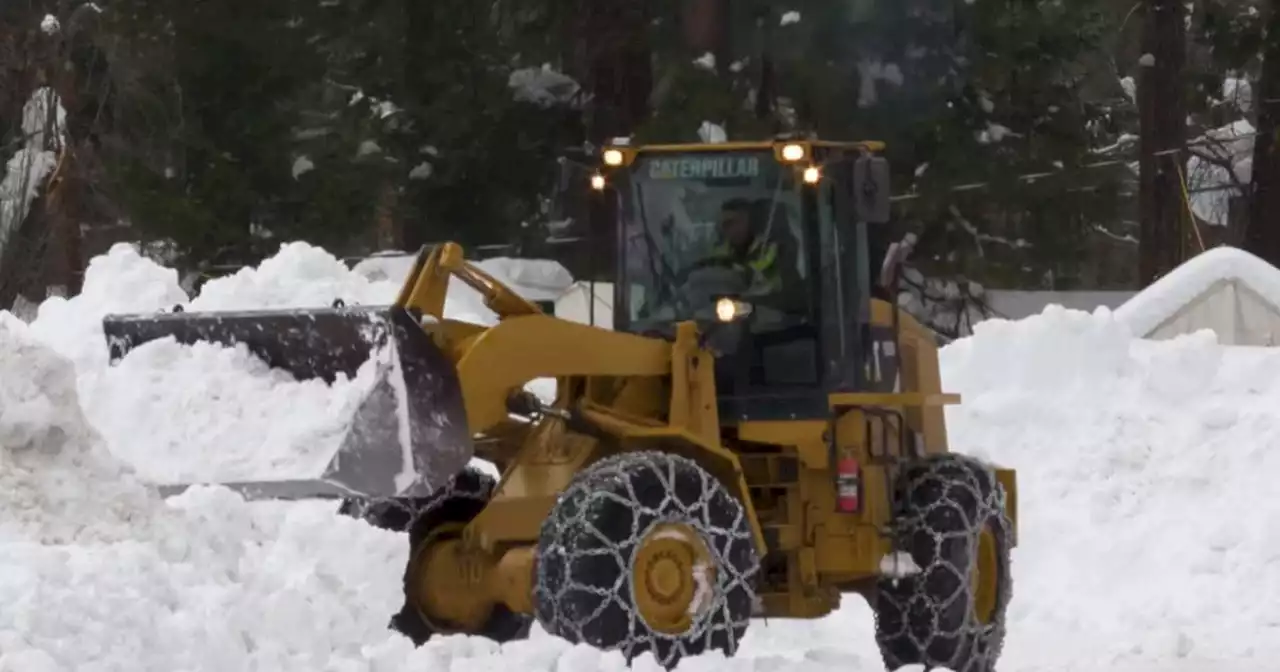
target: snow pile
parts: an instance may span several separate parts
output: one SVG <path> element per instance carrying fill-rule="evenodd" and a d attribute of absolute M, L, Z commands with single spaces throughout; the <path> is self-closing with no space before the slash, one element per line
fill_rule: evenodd
<path fill-rule="evenodd" d="M 1103 309 L 1093 315 L 1050 306 L 1043 314 L 1015 322 L 993 319 L 975 325 L 975 335 L 943 348 L 941 373 L 946 390 L 962 394 L 964 404 L 947 410 L 951 448 L 1018 469 L 1021 542 L 1012 559 L 1015 582 L 1008 639 L 999 669 L 1020 671 L 1173 670 L 1195 671 L 1247 669 L 1280 655 L 1280 500 L 1270 497 L 1280 464 L 1280 349 L 1223 347 L 1207 332 L 1160 342 L 1132 339 L 1127 326 Z M 748 657 L 819 660 L 836 670 L 838 660 L 852 669 L 874 669 L 873 616 L 861 599 L 849 595 L 841 611 L 817 622 L 755 622 L 745 638 Z"/>
<path fill-rule="evenodd" d="M 106 370 L 92 319 L 105 305 L 161 307 L 175 301 L 176 277 L 122 248 L 96 262 L 83 296 L 46 302 L 31 328 L 0 312 L 0 604 L 0 670 L 223 670 L 623 670 L 621 657 L 567 644 L 542 633 L 501 647 L 481 638 L 443 637 L 416 651 L 384 625 L 399 604 L 404 538 L 334 515 L 332 503 L 245 503 L 222 489 L 198 489 L 161 503 L 108 455 L 90 424 L 144 472 L 185 456 L 165 452 L 182 444 L 213 470 L 237 471 L 284 443 L 312 441 L 326 426 L 317 420 L 306 430 L 256 419 L 254 406 L 280 405 L 279 393 L 296 419 L 340 416 L 344 395 L 278 378 L 233 349 L 153 343 Z M 989 320 L 941 352 L 944 388 L 964 395 L 964 404 L 947 410 L 952 447 L 1019 469 L 1020 544 L 1014 556 L 1015 592 L 1002 670 L 1251 670 L 1280 653 L 1280 500 L 1269 497 L 1280 460 L 1280 349 L 1223 347 L 1207 332 L 1154 343 L 1132 338 L 1134 322 L 1192 290 L 1191 278 L 1247 277 L 1257 287 L 1259 269 L 1232 250 L 1214 250 L 1153 286 L 1149 297 L 1117 311 L 1090 314 L 1054 307 L 1023 321 Z M 819 621 L 756 621 L 735 661 L 713 654 L 684 662 L 682 671 L 879 671 L 870 609 L 853 595 L 839 612 Z M 291 287 L 289 273 L 360 300 L 379 282 L 349 276 L 302 248 L 295 249 L 297 268 L 268 264 L 227 283 L 222 306 L 330 300 L 322 292 Z M 655 672 L 651 659 L 642 659 L 631 669 Z M 75 359 L 75 367 L 51 351 L 41 341 Z"/>
<path fill-rule="evenodd" d="M 386 304 L 393 301 L 400 287 L 400 280 L 371 281 L 353 272 L 341 261 L 326 251 L 303 242 L 291 242 L 282 245 L 276 254 L 266 259 L 257 268 L 244 268 L 232 275 L 213 279 L 206 283 L 189 305 L 190 310 L 242 310 L 332 306 L 337 299 L 348 305 Z"/>
<path fill-rule="evenodd" d="M 1053 307 L 1020 323 L 992 320 L 976 325 L 974 337 L 957 342 L 943 351 L 942 374 L 948 388 L 964 395 L 964 405 L 948 412 L 953 448 L 1017 467 L 1021 499 L 1020 544 L 1014 559 L 1016 585 L 1004 669 L 1136 669 L 1141 662 L 1153 669 L 1225 669 L 1209 661 L 1243 665 L 1280 656 L 1280 551 L 1280 500 L 1270 497 L 1280 466 L 1280 350 L 1219 346 L 1210 331 L 1162 342 L 1134 340 L 1125 324 L 1102 309 L 1095 315 Z"/>
<path fill-rule="evenodd" d="M 1140 336 L 1146 335 L 1216 283 L 1225 280 L 1238 280 L 1275 304 L 1280 306 L 1280 270 L 1246 251 L 1230 247 L 1219 247 L 1204 252 L 1188 260 L 1116 309 L 1115 317 L 1129 326 L 1131 333 Z"/>
<path fill-rule="evenodd" d="M 74 366 L 39 342 L 26 325 L 6 312 L 0 312 L 0 540 L 24 536 L 35 542 L 58 543 L 107 539 L 128 534 L 128 525 L 146 525 L 146 519 L 131 514 L 145 506 L 147 495 L 103 448 L 98 437 L 81 412 L 75 390 Z"/>
<path fill-rule="evenodd" d="M 87 269 L 82 293 L 72 298 L 53 297 L 42 303 L 30 328 L 35 335 L 76 364 L 79 395 L 89 421 L 104 435 L 113 454 L 134 466 L 146 481 L 164 483 L 307 478 L 318 476 L 339 444 L 360 401 L 373 384 L 376 371 L 372 363 L 362 368 L 354 379 L 341 378 L 331 386 L 317 379 L 297 381 L 282 371 L 269 369 L 243 347 L 231 348 L 205 343 L 187 346 L 166 338 L 141 345 L 114 366 L 109 366 L 101 321 L 106 314 L 149 313 L 182 305 L 188 310 L 238 310 L 328 307 L 337 299 L 349 305 L 388 304 L 394 300 L 414 258 L 375 258 L 353 271 L 325 250 L 299 242 L 283 244 L 279 252 L 255 267 L 207 282 L 198 296 L 189 299 L 179 286 L 177 272 L 158 265 L 127 244 L 115 244 L 107 254 L 94 258 Z M 562 266 L 552 261 L 497 259 L 481 262 L 480 267 L 535 299 L 573 281 Z M 493 324 L 497 317 L 484 306 L 476 291 L 456 281 L 451 283 L 445 307 L 447 316 L 483 324 Z M 554 381 L 541 381 L 532 388 L 543 397 L 554 396 Z"/>
<path fill-rule="evenodd" d="M 187 294 L 180 288 L 177 271 L 159 266 L 141 255 L 133 246 L 118 243 L 106 254 L 93 258 L 86 269 L 81 293 L 73 297 L 51 297 L 40 304 L 37 314 L 31 325 L 33 333 L 61 354 L 74 362 L 81 376 L 106 367 L 107 355 L 101 322 L 106 314 L 145 313 L 170 309 L 188 302 Z"/>
<path fill-rule="evenodd" d="M 353 275 L 333 256 L 304 244 L 289 244 L 259 267 L 209 282 L 205 291 L 191 302 L 180 288 L 176 271 L 158 266 L 127 244 L 117 244 L 107 254 L 94 259 L 87 270 L 82 294 L 68 299 L 56 297 L 43 302 L 31 326 L 33 333 L 76 364 L 79 392 L 88 420 L 104 434 L 113 453 L 136 467 L 143 477 L 154 482 L 299 478 L 318 475 L 337 446 L 361 396 L 373 384 L 373 366 L 366 366 L 353 382 L 341 378 L 332 388 L 317 380 L 296 381 L 283 372 L 270 370 L 242 347 L 228 348 L 212 344 L 180 345 L 167 338 L 139 346 L 115 367 L 109 366 L 100 319 L 106 314 L 150 312 L 185 305 L 195 309 L 235 309 L 328 305 L 336 293 L 355 303 L 381 299 L 379 286 Z"/>
<path fill-rule="evenodd" d="M 0 311 L 0 604 L 0 671 L 19 672 L 89 669 L 103 670 L 364 669 L 389 656 L 408 665 L 415 659 L 406 642 L 385 630 L 386 618 L 399 604 L 399 575 L 405 552 L 402 538 L 350 519 L 334 517 L 331 504 L 249 506 L 225 490 L 198 489 L 163 504 L 108 454 L 78 409 L 73 365 L 39 342 L 26 325 Z"/>

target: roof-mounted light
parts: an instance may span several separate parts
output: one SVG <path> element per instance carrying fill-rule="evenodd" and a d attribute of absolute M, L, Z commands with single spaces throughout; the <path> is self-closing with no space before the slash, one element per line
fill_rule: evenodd
<path fill-rule="evenodd" d="M 797 162 L 805 158 L 806 152 L 804 145 L 794 143 L 790 143 L 783 146 L 781 153 L 783 160 L 789 162 Z"/>

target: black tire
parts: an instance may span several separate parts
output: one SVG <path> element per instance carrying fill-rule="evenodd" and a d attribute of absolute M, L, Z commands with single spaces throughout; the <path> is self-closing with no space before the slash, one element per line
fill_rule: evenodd
<path fill-rule="evenodd" d="M 551 634 L 606 650 L 619 650 L 628 662 L 647 650 L 668 670 L 682 658 L 714 650 L 734 655 L 749 623 L 755 601 L 754 581 L 760 564 L 743 506 L 720 482 L 691 460 L 665 453 L 643 452 L 608 458 L 580 473 L 562 494 L 543 525 L 537 549 L 534 604 L 538 621 Z M 631 576 L 640 541 L 659 524 L 677 524 L 696 534 L 714 571 L 715 580 L 698 586 L 708 591 L 697 602 L 703 605 L 683 632 L 671 634 L 654 630 L 638 611 Z"/>
<path fill-rule="evenodd" d="M 977 460 L 949 453 L 906 466 L 898 484 L 903 510 L 899 513 L 900 550 L 909 554 L 920 572 L 902 579 L 879 579 L 875 601 L 877 641 L 887 668 L 893 670 L 905 665 L 922 664 L 927 669 L 942 667 L 958 672 L 993 672 L 1005 638 L 1007 609 L 1012 593 L 1010 566 L 1013 529 L 1005 509 L 1005 493 L 991 469 Z M 988 547 L 994 568 L 994 592 L 985 618 L 979 618 L 976 607 L 978 592 L 972 578 L 984 529 L 988 534 Z"/>
<path fill-rule="evenodd" d="M 390 627 L 409 638 L 418 647 L 436 635 L 456 634 L 462 631 L 449 629 L 447 624 L 433 624 L 409 600 L 410 581 L 409 566 L 421 543 L 442 524 L 468 522 L 483 510 L 490 498 L 495 484 L 494 478 L 469 466 L 452 479 L 449 484 L 415 508 L 413 522 L 408 526 L 410 554 L 403 579 L 405 599 L 403 606 L 391 619 Z M 532 623 L 531 616 L 514 613 L 502 604 L 497 604 L 481 631 L 464 634 L 485 636 L 500 643 L 527 637 Z"/>

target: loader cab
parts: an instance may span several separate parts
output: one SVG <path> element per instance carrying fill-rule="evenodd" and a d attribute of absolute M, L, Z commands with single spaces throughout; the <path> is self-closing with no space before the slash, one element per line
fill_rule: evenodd
<path fill-rule="evenodd" d="M 869 328 L 869 301 L 880 260 L 869 248 L 868 227 L 882 225 L 888 219 L 888 173 L 885 161 L 873 155 L 880 143 L 776 142 L 606 148 L 592 186 L 611 202 L 618 233 L 618 276 L 614 288 L 614 329 L 657 336 L 672 336 L 676 323 L 695 320 L 708 348 L 717 353 L 716 376 L 721 418 L 725 422 L 829 417 L 827 394 L 837 391 L 889 391 L 897 373 L 886 369 L 883 355 L 893 351 L 874 341 L 893 337 Z"/>

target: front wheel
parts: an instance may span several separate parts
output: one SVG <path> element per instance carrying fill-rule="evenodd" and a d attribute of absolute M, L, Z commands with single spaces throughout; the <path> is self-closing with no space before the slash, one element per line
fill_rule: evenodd
<path fill-rule="evenodd" d="M 743 507 L 718 480 L 693 461 L 666 453 L 640 452 L 607 459 L 581 472 L 564 492 L 543 525 L 537 549 L 534 604 L 538 620 L 549 633 L 598 648 L 620 650 L 628 662 L 647 650 L 668 670 L 685 657 L 716 649 L 732 656 L 747 627 L 755 600 L 753 581 L 760 563 Z"/>
<path fill-rule="evenodd" d="M 360 519 L 375 527 L 394 532 L 407 532 L 414 519 L 436 499 L 432 497 L 401 497 L 381 498 L 347 497 L 342 499 L 338 511 L 339 515 Z"/>
<path fill-rule="evenodd" d="M 467 631 L 449 623 L 433 622 L 415 603 L 413 596 L 421 592 L 415 583 L 421 579 L 415 567 L 425 556 L 432 544 L 454 538 L 488 503 L 495 485 L 494 479 L 473 467 L 467 467 L 438 492 L 413 505 L 413 520 L 408 526 L 409 557 L 403 579 L 405 601 L 400 611 L 392 616 L 390 627 L 408 638 L 418 647 L 436 635 L 459 634 L 480 635 L 501 643 L 526 637 L 533 621 L 530 617 L 510 611 L 505 605 L 496 604 L 478 631 Z"/>
<path fill-rule="evenodd" d="M 1006 635 L 1006 612 L 1012 593 L 1010 566 L 1013 528 L 1005 508 L 1005 493 L 992 470 L 973 458 L 952 454 L 936 456 L 907 467 L 899 482 L 902 510 L 897 521 L 901 551 L 909 554 L 919 572 L 902 579 L 881 578 L 875 601 L 877 641 L 889 670 L 913 664 L 945 668 L 958 672 L 993 672 Z"/>

